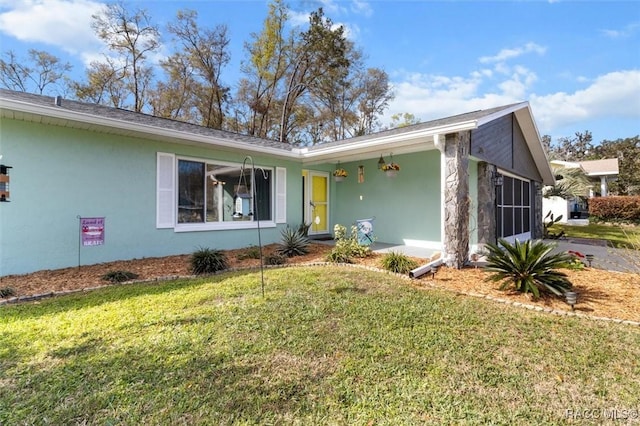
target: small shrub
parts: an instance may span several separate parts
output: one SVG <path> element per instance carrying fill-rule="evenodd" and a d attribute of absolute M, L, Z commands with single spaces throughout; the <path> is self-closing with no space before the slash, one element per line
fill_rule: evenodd
<path fill-rule="evenodd" d="M 354 257 L 363 258 L 369 256 L 371 252 L 369 246 L 362 245 L 358 241 L 357 230 L 357 226 L 352 226 L 350 234 L 348 235 L 345 226 L 338 224 L 334 225 L 334 235 L 336 242 L 334 247 L 327 257 L 328 261 L 336 263 L 352 263 Z"/>
<path fill-rule="evenodd" d="M 559 239 L 564 236 L 564 230 L 559 233 L 554 233 L 550 232 L 550 228 L 556 223 L 563 219 L 563 215 L 558 215 L 560 216 L 554 218 L 552 211 L 549 211 L 545 217 L 543 221 L 543 226 L 544 238 Z"/>
<path fill-rule="evenodd" d="M 102 280 L 108 281 L 112 283 L 120 283 L 137 279 L 139 275 L 129 271 L 119 270 L 116 270 L 108 272 L 102 276 Z"/>
<path fill-rule="evenodd" d="M 382 267 L 386 270 L 396 273 L 405 274 L 418 267 L 418 263 L 411 259 L 405 254 L 391 251 L 393 252 L 386 253 L 382 260 Z"/>
<path fill-rule="evenodd" d="M 309 241 L 307 237 L 302 234 L 299 229 L 293 229 L 288 226 L 281 231 L 282 239 L 279 247 L 276 251 L 280 254 L 289 257 L 297 256 L 307 254 L 308 252 Z"/>
<path fill-rule="evenodd" d="M 15 295 L 15 290 L 11 287 L 2 287 L 4 288 L 0 288 L 0 298 L 7 298 Z"/>
<path fill-rule="evenodd" d="M 211 274 L 228 268 L 228 263 L 225 253 L 221 250 L 201 247 L 192 254 L 190 260 L 192 272 L 197 275 L 207 274 Z"/>
<path fill-rule="evenodd" d="M 265 264 L 270 265 L 281 265 L 286 263 L 286 257 L 276 252 L 271 254 L 270 254 L 265 257 Z"/>
<path fill-rule="evenodd" d="M 566 253 L 568 253 L 570 257 L 570 261 L 569 262 L 566 266 L 567 269 L 576 270 L 581 270 L 585 268 L 585 263 L 583 262 L 583 258 L 584 260 L 586 256 L 579 252 L 570 250 Z"/>
<path fill-rule="evenodd" d="M 497 282 L 504 281 L 499 289 L 504 290 L 511 285 L 518 291 L 526 293 L 531 292 L 535 298 L 539 297 L 540 290 L 561 296 L 573 286 L 568 279 L 566 274 L 556 270 L 560 268 L 566 268 L 571 261 L 571 256 L 566 253 L 551 253 L 555 245 L 542 242 L 529 240 L 522 243 L 516 240 L 514 245 L 500 238 L 499 245 L 491 244 L 485 245 L 489 252 L 486 269 L 494 273 L 489 279 Z"/>
<path fill-rule="evenodd" d="M 335 263 L 353 263 L 353 257 L 349 255 L 349 253 L 343 250 L 338 249 L 334 248 L 327 256 L 327 261 Z"/>
<path fill-rule="evenodd" d="M 258 246 L 252 245 L 244 250 L 244 251 L 238 254 L 237 257 L 238 260 L 253 259 L 259 259 L 260 257 L 260 249 Z"/>

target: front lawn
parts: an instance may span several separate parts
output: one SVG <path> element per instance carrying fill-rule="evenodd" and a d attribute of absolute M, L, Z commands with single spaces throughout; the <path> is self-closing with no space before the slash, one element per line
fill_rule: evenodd
<path fill-rule="evenodd" d="M 344 267 L 303 267 L 265 271 L 266 297 L 260 296 L 260 273 L 226 274 L 206 279 L 116 286 L 88 293 L 0 307 L 0 424 L 379 424 L 556 424 L 587 410 L 638 410 L 637 397 L 640 392 L 640 327 L 549 315 L 444 292 L 413 288 L 409 282 L 392 275 Z"/>
<path fill-rule="evenodd" d="M 625 226 L 595 223 L 590 223 L 585 226 L 577 226 L 558 223 L 552 226 L 551 230 L 556 234 L 563 230 L 567 237 L 595 239 L 603 239 L 609 241 L 612 246 L 618 248 L 631 248 L 640 249 L 640 226 Z"/>

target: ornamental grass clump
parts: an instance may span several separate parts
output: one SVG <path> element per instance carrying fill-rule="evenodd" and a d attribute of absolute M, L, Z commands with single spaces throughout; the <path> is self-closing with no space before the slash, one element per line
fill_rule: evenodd
<path fill-rule="evenodd" d="M 190 260 L 192 272 L 196 275 L 211 274 L 227 269 L 228 263 L 225 253 L 221 250 L 201 247 L 192 254 Z"/>
<path fill-rule="evenodd" d="M 114 270 L 108 272 L 102 276 L 102 280 L 107 281 L 113 283 L 120 283 L 137 279 L 140 276 L 137 274 L 129 271 L 121 270 Z"/>
<path fill-rule="evenodd" d="M 513 245 L 503 239 L 499 239 L 499 245 L 487 244 L 488 253 L 486 270 L 494 273 L 488 279 L 498 282 L 503 282 L 499 289 L 504 290 L 511 286 L 517 291 L 525 293 L 531 292 L 536 299 L 540 296 L 540 291 L 553 293 L 558 296 L 563 296 L 565 292 L 571 289 L 572 285 L 565 274 L 557 269 L 566 268 L 572 259 L 568 253 L 552 253 L 555 245 L 545 243 L 541 240 L 521 242 L 517 240 Z"/>
<path fill-rule="evenodd" d="M 405 274 L 418 267 L 418 263 L 411 259 L 406 255 L 402 253 L 392 251 L 384 255 L 382 262 L 382 267 L 386 270 L 396 273 Z"/>
<path fill-rule="evenodd" d="M 4 288 L 0 288 L 0 298 L 7 298 L 15 295 L 15 290 L 11 287 L 2 287 Z"/>

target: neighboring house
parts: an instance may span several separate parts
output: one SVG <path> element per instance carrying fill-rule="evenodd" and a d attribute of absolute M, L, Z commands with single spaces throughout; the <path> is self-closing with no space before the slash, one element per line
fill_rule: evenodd
<path fill-rule="evenodd" d="M 523 239 L 542 236 L 542 185 L 553 185 L 553 178 L 528 102 L 454 116 L 351 139 L 302 148 L 119 109 L 0 89 L 0 152 L 4 166 L 10 166 L 10 202 L 0 204 L 0 276 L 115 260 L 189 253 L 200 246 L 227 249 L 257 245 L 257 224 L 264 244 L 279 242 L 281 228 L 311 222 L 311 236 L 331 235 L 334 224 L 352 225 L 358 219 L 375 217 L 374 232 L 378 242 L 426 247 L 441 251 L 448 266 L 462 267 L 474 249 L 499 237 Z M 104 244 L 86 247 L 81 244 L 80 218 L 104 218 Z M 402 167 L 396 178 L 389 178 L 377 167 L 381 157 Z M 335 182 L 330 174 L 338 165 L 350 174 L 343 182 Z M 255 169 L 255 184 L 250 172 Z"/>
<path fill-rule="evenodd" d="M 543 210 L 545 215 L 550 211 L 556 218 L 562 216 L 560 223 L 574 223 L 572 220 L 582 220 L 575 223 L 586 223 L 585 219 L 588 218 L 588 198 L 592 198 L 598 196 L 609 196 L 609 183 L 618 179 L 619 171 L 618 158 L 609 159 L 593 160 L 577 162 L 571 162 L 556 160 L 550 162 L 552 170 L 556 173 L 562 169 L 580 169 L 591 183 L 591 187 L 587 189 L 581 196 L 565 198 L 554 196 L 543 199 Z"/>
<path fill-rule="evenodd" d="M 605 197 L 609 195 L 609 189 L 608 191 L 609 182 L 617 180 L 619 173 L 619 166 L 617 157 L 612 159 L 606 159 L 586 161 L 579 162 L 579 166 L 583 169 L 586 175 L 595 183 L 589 194 L 590 198 L 597 195 Z"/>

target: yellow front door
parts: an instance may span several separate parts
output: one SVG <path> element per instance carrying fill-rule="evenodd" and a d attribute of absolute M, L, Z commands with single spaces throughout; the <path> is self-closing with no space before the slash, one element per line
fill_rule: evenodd
<path fill-rule="evenodd" d="M 329 173 L 315 172 L 310 171 L 308 175 L 310 181 L 308 186 L 309 202 L 307 208 L 307 223 L 311 223 L 309 234 L 323 234 L 329 232 Z"/>

